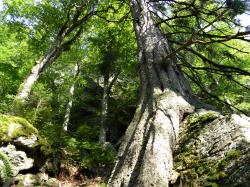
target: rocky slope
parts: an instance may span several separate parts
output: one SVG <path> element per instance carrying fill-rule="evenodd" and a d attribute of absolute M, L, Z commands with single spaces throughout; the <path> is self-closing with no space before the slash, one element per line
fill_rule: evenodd
<path fill-rule="evenodd" d="M 8 186 L 11 181 L 10 179 L 20 174 L 25 174 L 29 172 L 33 172 L 38 173 L 40 168 L 44 165 L 48 154 L 50 153 L 50 149 L 48 144 L 45 139 L 39 136 L 37 129 L 35 128 L 23 118 L 11 116 L 4 115 L 0 115 L 0 177 L 0 185 Z"/>
<path fill-rule="evenodd" d="M 178 143 L 175 152 L 175 176 L 172 182 L 174 186 L 211 186 L 215 187 L 230 186 L 238 186 L 243 187 L 249 186 L 250 182 L 250 118 L 248 117 L 235 114 L 223 116 L 218 112 L 201 110 L 198 114 L 189 116 L 181 126 L 181 130 Z"/>
<path fill-rule="evenodd" d="M 169 186 L 180 187 L 193 187 L 204 186 L 221 187 L 234 186 L 245 187 L 249 186 L 250 182 L 250 121 L 249 117 L 239 115 L 235 114 L 224 116 L 217 112 L 212 111 L 200 110 L 200 111 L 187 117 L 181 125 L 178 141 L 174 154 L 175 162 L 175 170 L 173 174 L 172 184 Z M 38 185 L 51 186 L 67 186 L 62 182 L 60 183 L 57 179 L 49 177 L 42 169 L 47 157 L 51 150 L 46 140 L 39 135 L 37 129 L 35 128 L 23 118 L 3 115 L 0 115 L 0 186 L 8 186 L 15 183 L 18 186 L 34 186 Z M 84 186 L 90 186 L 86 184 L 80 182 Z"/>

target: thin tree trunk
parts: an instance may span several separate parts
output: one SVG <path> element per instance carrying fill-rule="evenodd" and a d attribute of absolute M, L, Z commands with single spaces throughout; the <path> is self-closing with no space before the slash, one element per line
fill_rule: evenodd
<path fill-rule="evenodd" d="M 103 95 L 102 100 L 102 104 L 101 121 L 99 137 L 99 142 L 101 143 L 105 143 L 107 138 L 106 136 L 107 130 L 107 125 L 108 109 L 108 104 L 110 92 L 113 86 L 113 85 L 117 79 L 120 73 L 119 71 L 113 78 L 111 81 L 109 81 L 110 77 L 108 72 L 106 75 L 104 75 Z"/>
<path fill-rule="evenodd" d="M 183 117 L 184 113 L 190 113 L 194 111 L 194 107 L 187 102 L 191 99 L 191 91 L 188 85 L 180 71 L 176 65 L 174 58 L 166 60 L 166 56 L 171 53 L 168 42 L 162 35 L 160 31 L 154 23 L 149 10 L 150 5 L 143 0 L 131 0 L 130 5 L 134 22 L 135 31 L 138 43 L 139 52 L 138 56 L 141 70 L 140 74 L 141 82 L 141 95 L 135 115 L 125 134 L 118 153 L 118 158 L 108 182 L 108 186 L 116 187 L 123 186 L 140 186 L 144 187 L 149 186 L 168 186 L 172 171 L 173 165 L 173 150 L 179 130 L 179 124 Z"/>
<path fill-rule="evenodd" d="M 33 121 L 35 121 L 37 117 L 38 111 L 42 105 L 43 99 L 42 98 L 38 100 L 40 101 L 37 103 L 37 107 L 36 107 L 33 119 Z"/>
<path fill-rule="evenodd" d="M 62 51 L 59 47 L 55 45 L 50 49 L 48 51 L 37 63 L 32 69 L 31 72 L 25 80 L 19 89 L 19 91 L 17 94 L 17 99 L 21 100 L 19 101 L 24 101 L 28 96 L 34 83 L 37 81 L 41 73 L 45 68 L 47 66 L 54 61 L 59 57 Z"/>
<path fill-rule="evenodd" d="M 75 87 L 75 81 L 74 81 L 71 87 L 70 86 L 69 97 L 69 101 L 66 108 L 66 112 L 64 117 L 63 130 L 66 131 L 68 130 L 68 126 L 70 118 L 71 109 L 73 104 L 73 100 Z M 74 80 L 75 80 L 77 76 L 79 72 L 79 65 L 77 62 L 74 67 L 73 74 L 73 76 Z"/>
<path fill-rule="evenodd" d="M 75 7 L 77 9 L 74 15 L 71 16 L 69 15 L 71 12 L 69 8 L 68 12 L 67 19 L 60 29 L 54 42 L 52 46 L 45 54 L 37 63 L 32 69 L 31 72 L 20 87 L 16 97 L 19 101 L 23 102 L 28 96 L 34 83 L 37 81 L 40 75 L 45 69 L 47 67 L 52 63 L 59 57 L 62 52 L 62 51 L 69 50 L 72 44 L 79 38 L 82 33 L 83 29 L 83 23 L 85 22 L 92 16 L 96 13 L 95 9 L 92 6 L 91 10 L 84 15 L 81 14 L 86 11 L 82 11 L 87 8 L 89 3 L 87 3 L 83 1 L 84 2 L 80 2 L 80 4 Z"/>
<path fill-rule="evenodd" d="M 103 92 L 102 103 L 101 120 L 100 127 L 99 142 L 101 143 L 105 143 L 106 141 L 106 128 L 107 130 L 106 123 L 108 111 L 108 105 L 109 91 L 108 86 L 109 88 L 109 75 L 107 74 L 108 75 L 104 75 L 104 79 Z"/>

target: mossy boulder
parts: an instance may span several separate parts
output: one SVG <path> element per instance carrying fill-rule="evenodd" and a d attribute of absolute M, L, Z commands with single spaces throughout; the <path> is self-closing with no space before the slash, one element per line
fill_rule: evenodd
<path fill-rule="evenodd" d="M 17 138 L 20 137 L 30 137 L 33 135 L 38 135 L 38 133 L 37 129 L 32 126 L 28 121 L 22 118 L 13 116 L 5 115 L 0 115 L 0 145 L 2 145 L 6 143 L 7 142 L 11 142 Z"/>
<path fill-rule="evenodd" d="M 188 116 L 181 125 L 179 139 L 174 154 L 174 160 L 175 170 L 179 173 L 177 182 L 174 183 L 173 186 L 210 186 L 215 187 L 220 186 L 249 186 L 250 182 L 250 122 L 250 117 L 235 114 L 224 116 L 217 112 L 211 111 L 201 110 L 193 114 Z"/>
<path fill-rule="evenodd" d="M 1 172 L 0 173 L 0 183 L 6 182 L 8 178 L 15 176 L 21 171 L 34 170 L 39 170 L 45 162 L 47 157 L 50 152 L 50 147 L 46 140 L 39 135 L 37 129 L 33 126 L 26 120 L 22 118 L 13 116 L 5 115 L 0 115 L 0 168 Z"/>

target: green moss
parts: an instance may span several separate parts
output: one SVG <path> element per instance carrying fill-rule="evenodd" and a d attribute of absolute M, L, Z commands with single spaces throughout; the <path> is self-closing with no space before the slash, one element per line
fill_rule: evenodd
<path fill-rule="evenodd" d="M 101 182 L 99 187 L 107 187 L 107 185 L 106 184 L 102 182 L 102 184 Z"/>
<path fill-rule="evenodd" d="M 233 159 L 237 158 L 241 155 L 241 151 L 239 150 L 232 150 L 228 152 L 225 157 L 225 160 L 229 161 Z"/>
<path fill-rule="evenodd" d="M 190 115 L 186 121 L 184 130 L 181 131 L 178 149 L 175 152 L 174 159 L 175 157 L 175 170 L 180 173 L 180 182 L 186 186 L 205 186 L 216 187 L 222 185 L 221 181 L 222 181 L 228 177 L 227 173 L 225 172 L 225 168 L 233 161 L 237 160 L 237 159 L 242 153 L 238 150 L 232 150 L 227 153 L 223 159 L 217 160 L 209 160 L 202 155 L 196 150 L 199 150 L 201 145 L 199 143 L 195 138 L 199 135 L 206 124 L 218 118 L 218 113 L 214 112 L 207 112 L 200 116 L 196 114 Z"/>
<path fill-rule="evenodd" d="M 185 149 L 186 145 L 188 145 L 188 142 L 198 136 L 200 132 L 203 129 L 206 124 L 218 118 L 218 113 L 211 111 L 210 111 L 200 115 L 197 114 L 193 114 L 189 115 L 185 123 L 184 122 L 184 126 L 186 126 L 184 131 L 181 132 L 180 137 L 180 143 L 179 141 L 180 147 L 181 147 Z M 189 147 L 191 146 L 187 146 Z M 191 148 L 187 148 L 189 149 Z M 182 151 L 183 153 L 183 150 Z"/>
<path fill-rule="evenodd" d="M 205 186 L 214 187 L 221 186 L 220 182 L 228 176 L 226 172 L 225 173 L 225 168 L 233 161 L 237 159 L 241 154 L 242 153 L 238 150 L 232 150 L 227 153 L 223 159 L 218 161 L 219 162 L 213 161 L 208 161 L 207 159 L 203 158 L 198 154 L 199 155 L 194 155 L 193 153 L 189 151 L 180 153 L 180 154 L 175 157 L 175 163 L 176 163 L 175 167 L 178 172 L 180 172 L 181 179 L 180 180 L 187 186 L 196 186 L 197 184 L 198 183 L 205 187 Z"/>
<path fill-rule="evenodd" d="M 14 116 L 6 115 L 0 115 L 0 145 L 2 145 L 7 142 L 11 142 L 16 138 L 21 136 L 24 137 L 29 137 L 35 134 L 38 138 L 38 141 L 33 145 L 34 147 L 39 146 L 40 146 L 41 151 L 46 155 L 50 154 L 51 153 L 51 149 L 49 144 L 46 139 L 38 135 L 38 130 L 33 126 L 26 120 L 23 118 Z"/>
<path fill-rule="evenodd" d="M 37 136 L 38 132 L 37 129 L 32 126 L 28 121 L 22 118 L 13 116 L 5 115 L 0 115 L 0 144 L 11 141 L 17 137 L 22 136 L 28 137 L 32 135 L 32 134 L 36 134 Z"/>
<path fill-rule="evenodd" d="M 33 146 L 40 146 L 40 149 L 43 154 L 47 156 L 48 155 L 50 155 L 53 151 L 50 144 L 48 142 L 45 138 L 41 137 L 39 137 L 38 142 Z"/>
<path fill-rule="evenodd" d="M 233 150 L 229 151 L 225 156 L 224 159 L 219 162 L 218 167 L 221 171 L 222 170 L 228 165 L 230 161 L 235 160 L 240 157 L 241 153 L 241 151 L 239 150 Z"/>
<path fill-rule="evenodd" d="M 1 151 L 0 152 L 0 159 L 3 163 L 2 167 L 1 165 L 0 168 L 0 178 L 4 181 L 2 182 L 6 182 L 10 177 L 12 177 L 13 174 L 12 169 L 12 165 L 7 155 Z"/>
<path fill-rule="evenodd" d="M 190 126 L 197 124 L 204 124 L 205 122 L 209 122 L 217 118 L 218 117 L 218 113 L 214 112 L 210 111 L 212 112 L 207 112 L 201 115 L 193 114 L 194 115 L 189 115 L 188 120 L 187 118 L 187 122 L 189 125 Z"/>

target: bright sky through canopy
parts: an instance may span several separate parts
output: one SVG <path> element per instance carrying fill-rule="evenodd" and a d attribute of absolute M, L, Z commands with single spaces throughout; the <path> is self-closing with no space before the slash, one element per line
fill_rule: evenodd
<path fill-rule="evenodd" d="M 241 20 L 240 21 L 241 25 L 245 27 L 250 25 L 250 15 L 246 14 L 243 14 L 237 17 Z"/>
<path fill-rule="evenodd" d="M 250 26 L 250 15 L 248 14 L 243 14 L 236 17 L 240 20 L 241 25 L 245 27 L 248 26 Z M 3 10 L 3 4 L 4 0 L 0 0 L 0 11 Z M 34 2 L 38 2 L 41 0 L 34 0 Z"/>

